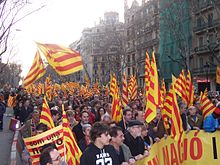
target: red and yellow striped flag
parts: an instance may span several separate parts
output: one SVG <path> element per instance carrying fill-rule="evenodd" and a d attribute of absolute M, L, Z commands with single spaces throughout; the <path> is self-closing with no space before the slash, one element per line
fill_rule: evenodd
<path fill-rule="evenodd" d="M 213 104 L 208 98 L 206 95 L 201 92 L 199 102 L 200 100 L 200 104 L 202 112 L 203 118 L 205 118 L 216 110 L 216 108 Z"/>
<path fill-rule="evenodd" d="M 174 83 L 175 92 L 181 97 L 183 102 L 187 105 L 187 101 L 186 86 L 186 79 L 184 74 L 184 70 L 182 70 L 177 80 L 176 81 L 175 85 Z"/>
<path fill-rule="evenodd" d="M 127 78 L 125 73 L 123 74 L 122 87 L 123 85 L 122 90 L 122 103 L 123 107 L 126 107 L 128 104 L 128 91 Z"/>
<path fill-rule="evenodd" d="M 194 99 L 195 98 L 194 95 L 194 87 L 191 79 L 191 75 L 189 69 L 187 73 L 186 84 L 186 91 L 188 107 L 192 105 L 193 105 Z"/>
<path fill-rule="evenodd" d="M 112 76 L 111 74 L 110 88 L 110 95 L 113 96 L 114 94 L 117 83 L 116 79 L 116 75 L 114 73 Z"/>
<path fill-rule="evenodd" d="M 40 123 L 42 123 L 48 126 L 49 129 L 51 129 L 55 127 L 54 124 L 50 110 L 49 106 L 47 102 L 46 97 L 44 97 L 42 108 L 40 119 Z"/>
<path fill-rule="evenodd" d="M 129 99 L 130 97 L 130 100 L 135 100 L 137 98 L 138 92 L 137 94 L 138 87 L 136 79 L 135 75 L 134 77 L 133 75 L 130 79 L 128 87 L 129 97 L 130 95 Z"/>
<path fill-rule="evenodd" d="M 158 74 L 157 69 L 155 56 L 153 51 L 152 55 L 152 59 L 150 73 L 149 86 L 149 90 L 147 96 L 147 100 L 146 109 L 144 117 L 147 123 L 151 122 L 156 116 L 156 109 L 158 108 L 160 101 L 160 92 L 158 78 Z"/>
<path fill-rule="evenodd" d="M 38 47 L 42 52 L 45 56 L 48 62 L 59 75 L 66 75 L 71 74 L 78 71 L 82 70 L 83 68 L 82 60 L 80 55 L 78 51 L 72 50 L 69 48 L 68 48 L 54 44 L 43 44 L 37 43 Z"/>
<path fill-rule="evenodd" d="M 184 130 L 183 129 L 181 115 L 180 117 L 180 112 L 177 101 L 176 94 L 174 90 L 174 87 L 172 83 L 171 85 L 168 96 L 169 98 L 169 102 L 168 100 L 169 106 L 169 107 L 172 113 L 171 114 L 171 134 L 172 138 L 174 138 L 176 140 L 180 140 L 180 136 L 181 137 Z"/>
<path fill-rule="evenodd" d="M 17 95 L 13 96 L 9 95 L 7 105 L 9 106 L 7 107 L 13 108 L 16 104 L 16 99 Z"/>
<path fill-rule="evenodd" d="M 150 78 L 150 68 L 151 68 L 149 55 L 146 51 L 145 69 L 145 101 L 147 101 L 147 97 L 149 89 L 149 84 L 150 80 L 149 82 Z"/>
<path fill-rule="evenodd" d="M 122 109 L 119 93 L 119 89 L 117 85 L 115 91 L 112 102 L 112 120 L 116 122 L 117 123 L 122 120 Z"/>
<path fill-rule="evenodd" d="M 32 65 L 26 77 L 25 76 L 23 83 L 25 89 L 26 87 L 26 89 L 37 80 L 40 78 L 46 73 L 43 62 L 40 56 L 39 51 L 37 51 Z"/>
<path fill-rule="evenodd" d="M 76 142 L 75 137 L 74 139 L 73 133 L 68 122 L 65 110 L 64 109 L 64 105 L 62 105 L 62 124 L 63 128 L 64 142 L 65 147 L 66 151 L 66 162 L 70 165 L 79 165 L 80 163 L 80 158 L 82 154 L 82 153 Z"/>
<path fill-rule="evenodd" d="M 220 67 L 218 66 L 217 65 L 216 72 L 216 83 L 219 84 L 220 84 Z"/>

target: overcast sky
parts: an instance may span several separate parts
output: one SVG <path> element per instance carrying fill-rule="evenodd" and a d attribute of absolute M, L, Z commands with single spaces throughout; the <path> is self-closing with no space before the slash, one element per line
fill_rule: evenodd
<path fill-rule="evenodd" d="M 47 43 L 60 44 L 64 46 L 67 46 L 76 40 L 80 38 L 82 30 L 87 27 L 91 27 L 95 25 L 95 22 L 98 23 L 99 17 L 103 18 L 104 12 L 109 11 L 115 11 L 119 13 L 120 21 L 124 22 L 123 18 L 124 6 L 124 0 L 61 0 L 46 0 L 46 7 L 38 12 L 31 15 L 26 18 L 18 24 L 16 26 L 17 31 L 15 31 L 14 43 L 16 48 L 16 56 L 13 60 L 22 64 L 23 68 L 22 76 L 25 76 L 29 70 L 31 66 L 35 53 L 37 49 L 36 46 L 35 41 L 42 43 Z M 40 0 L 38 0 L 36 4 L 37 6 Z M 130 5 L 132 0 L 129 0 L 129 5 Z M 142 0 L 138 0 L 139 2 Z"/>

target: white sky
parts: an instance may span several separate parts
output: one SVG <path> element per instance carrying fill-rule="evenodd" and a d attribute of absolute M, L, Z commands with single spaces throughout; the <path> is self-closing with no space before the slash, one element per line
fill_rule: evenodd
<path fill-rule="evenodd" d="M 95 23 L 98 23 L 100 17 L 103 18 L 104 12 L 109 11 L 115 11 L 119 13 L 120 21 L 124 22 L 123 18 L 124 10 L 124 0 L 61 0 L 47 0 L 46 3 L 47 6 L 41 10 L 27 17 L 23 20 L 17 24 L 15 28 L 20 30 L 15 31 L 14 44 L 17 53 L 13 60 L 17 62 L 22 64 L 23 68 L 22 76 L 25 76 L 30 68 L 37 49 L 36 46 L 35 41 L 42 43 L 47 43 L 60 44 L 64 46 L 67 46 L 76 40 L 80 38 L 82 30 L 87 27 L 93 27 Z M 131 4 L 132 0 L 129 0 L 128 3 Z M 42 0 L 37 0 L 36 3 L 40 3 L 38 2 Z M 141 0 L 138 0 L 140 5 Z"/>

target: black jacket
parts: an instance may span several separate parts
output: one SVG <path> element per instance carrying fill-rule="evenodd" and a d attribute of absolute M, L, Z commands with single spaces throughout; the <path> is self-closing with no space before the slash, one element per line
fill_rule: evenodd
<path fill-rule="evenodd" d="M 119 161 L 115 150 L 113 147 L 114 146 L 108 145 L 104 146 L 104 148 L 102 149 L 97 148 L 92 142 L 86 149 L 83 153 L 80 159 L 80 165 L 119 165 Z"/>

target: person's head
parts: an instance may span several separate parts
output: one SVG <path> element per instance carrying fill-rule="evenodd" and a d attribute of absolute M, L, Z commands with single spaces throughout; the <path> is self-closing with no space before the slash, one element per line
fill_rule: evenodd
<path fill-rule="evenodd" d="M 111 128 L 117 126 L 116 122 L 115 121 L 111 121 L 109 124 L 110 129 Z"/>
<path fill-rule="evenodd" d="M 189 108 L 189 112 L 191 116 L 197 115 L 196 114 L 197 110 L 195 106 L 190 106 Z"/>
<path fill-rule="evenodd" d="M 112 120 L 110 116 L 108 114 L 104 114 L 106 115 L 103 115 L 102 120 L 102 122 L 108 125 L 109 125 L 109 124 Z"/>
<path fill-rule="evenodd" d="M 161 111 L 158 107 L 156 110 L 156 119 L 159 120 L 160 120 L 161 116 Z"/>
<path fill-rule="evenodd" d="M 143 111 L 136 111 L 135 116 L 135 120 L 140 120 L 138 121 L 144 122 L 144 115 Z"/>
<path fill-rule="evenodd" d="M 148 126 L 147 125 L 143 125 L 141 128 L 141 135 L 142 137 L 146 137 L 148 134 Z"/>
<path fill-rule="evenodd" d="M 39 123 L 36 127 L 36 134 L 40 134 L 48 130 L 48 126 L 42 123 Z"/>
<path fill-rule="evenodd" d="M 75 112 L 72 110 L 67 110 L 66 113 L 67 118 L 70 123 L 73 123 L 75 120 Z"/>
<path fill-rule="evenodd" d="M 111 142 L 117 145 L 117 146 L 121 146 L 123 143 L 124 139 L 124 135 L 121 127 L 115 126 L 116 127 L 112 127 L 109 132 L 109 133 L 111 137 Z"/>
<path fill-rule="evenodd" d="M 40 115 L 39 111 L 35 110 L 32 112 L 31 118 L 32 117 L 33 122 L 39 123 L 40 121 Z"/>
<path fill-rule="evenodd" d="M 40 159 L 40 164 L 43 165 L 61 165 L 62 163 L 62 159 L 59 152 L 57 150 L 52 147 L 48 147 L 42 150 L 44 151 L 41 152 Z"/>
<path fill-rule="evenodd" d="M 85 124 L 83 125 L 82 126 L 82 130 L 85 136 L 89 137 L 90 136 L 90 132 L 92 127 L 91 124 Z"/>
<path fill-rule="evenodd" d="M 131 120 L 130 122 L 129 120 L 128 126 L 128 130 L 133 137 L 135 138 L 139 136 L 141 136 L 141 131 L 143 124 L 143 123 L 137 120 Z"/>
<path fill-rule="evenodd" d="M 105 110 L 103 107 L 100 107 L 98 110 L 98 115 L 99 113 L 100 117 L 104 115 L 106 111 Z"/>
<path fill-rule="evenodd" d="M 59 116 L 59 111 L 57 109 L 53 108 L 52 107 L 51 112 L 52 118 L 54 122 L 58 122 Z"/>
<path fill-rule="evenodd" d="M 98 144 L 102 146 L 110 144 L 109 143 L 110 138 L 109 131 L 109 127 L 107 125 L 100 122 L 96 122 L 93 126 L 90 132 L 90 137 L 92 142 L 93 140 L 94 144 Z"/>
<path fill-rule="evenodd" d="M 27 98 L 24 102 L 24 106 L 27 107 L 30 105 L 30 100 L 28 99 Z"/>
<path fill-rule="evenodd" d="M 81 123 L 84 124 L 88 124 L 89 122 L 89 115 L 88 111 L 83 111 L 80 113 Z"/>
<path fill-rule="evenodd" d="M 126 122 L 129 122 L 132 118 L 132 112 L 130 108 L 126 108 L 123 112 L 123 115 Z"/>
<path fill-rule="evenodd" d="M 185 103 L 181 102 L 179 103 L 180 113 L 182 114 L 186 114 L 187 107 Z"/>

